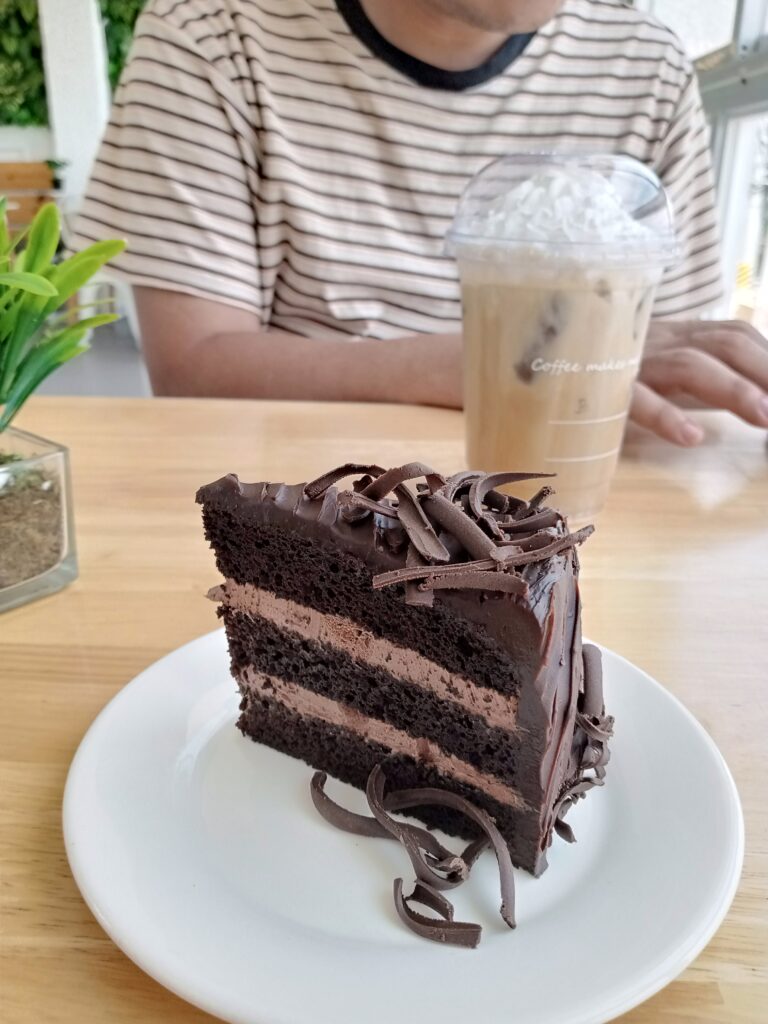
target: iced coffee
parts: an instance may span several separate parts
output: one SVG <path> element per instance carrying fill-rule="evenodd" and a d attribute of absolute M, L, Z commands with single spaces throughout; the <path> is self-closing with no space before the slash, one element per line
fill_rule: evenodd
<path fill-rule="evenodd" d="M 536 158 L 493 165 L 470 186 L 453 226 L 451 240 L 459 262 L 463 302 L 464 380 L 468 464 L 476 468 L 553 472 L 558 505 L 577 521 L 594 515 L 606 499 L 622 442 L 630 401 L 651 314 L 655 289 L 665 263 L 675 257 L 675 245 L 668 205 L 657 179 L 646 169 L 627 158 Z"/>

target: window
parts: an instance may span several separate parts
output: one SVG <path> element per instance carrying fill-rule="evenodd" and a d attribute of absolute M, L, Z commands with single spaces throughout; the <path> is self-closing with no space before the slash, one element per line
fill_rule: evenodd
<path fill-rule="evenodd" d="M 736 265 L 736 279 L 731 302 L 731 314 L 752 323 L 768 336 L 768 113 L 737 122 L 734 129 L 743 137 L 736 142 L 744 149 L 740 159 L 745 161 L 744 176 L 750 178 L 750 186 L 745 200 L 742 214 L 743 230 L 731 256 Z"/>
<path fill-rule="evenodd" d="M 724 274 L 728 303 L 716 313 L 726 316 L 737 315 L 750 320 L 764 332 L 768 331 L 768 110 L 768 0 L 696 0 L 635 0 L 636 7 L 649 11 L 674 30 L 696 63 L 704 105 L 711 123 L 714 165 L 718 188 Z"/>
<path fill-rule="evenodd" d="M 692 10 L 692 0 L 650 0 L 644 4 L 637 2 L 636 6 L 646 9 L 675 32 L 684 44 L 689 55 L 695 59 L 719 50 L 731 44 L 734 34 L 734 27 L 737 8 L 737 0 L 699 0 L 695 4 L 695 15 Z"/>

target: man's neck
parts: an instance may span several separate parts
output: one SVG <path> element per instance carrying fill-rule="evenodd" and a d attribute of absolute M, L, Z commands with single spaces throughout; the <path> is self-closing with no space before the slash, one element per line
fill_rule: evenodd
<path fill-rule="evenodd" d="M 512 34 L 534 31 L 547 21 L 558 4 L 548 3 L 534 5 L 524 0 L 521 4 L 523 11 L 519 20 L 499 30 L 474 25 L 456 15 L 447 13 L 434 0 L 360 0 L 362 8 L 379 33 L 393 45 L 421 61 L 448 71 L 462 71 L 477 67 L 489 59 Z M 541 20 L 531 16 L 530 9 L 534 6 L 547 9 L 547 17 Z"/>

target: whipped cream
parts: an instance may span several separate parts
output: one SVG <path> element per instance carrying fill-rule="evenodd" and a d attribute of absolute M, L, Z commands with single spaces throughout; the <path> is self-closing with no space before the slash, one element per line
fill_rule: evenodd
<path fill-rule="evenodd" d="M 579 167 L 570 167 L 565 171 L 555 169 L 543 171 L 522 182 L 475 211 L 473 229 L 477 234 L 490 240 L 496 238 L 519 242 L 538 242 L 579 244 L 602 243 L 646 243 L 655 238 L 655 233 L 638 221 L 627 211 L 621 196 L 609 179 L 596 171 Z"/>

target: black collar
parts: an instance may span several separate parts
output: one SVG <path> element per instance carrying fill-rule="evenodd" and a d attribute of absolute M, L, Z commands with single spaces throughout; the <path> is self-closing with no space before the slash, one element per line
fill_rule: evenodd
<path fill-rule="evenodd" d="M 479 85 L 500 74 L 523 52 L 536 33 L 513 34 L 491 57 L 476 67 L 462 71 L 451 71 L 435 67 L 408 54 L 389 42 L 372 23 L 361 6 L 360 0 L 336 0 L 338 9 L 352 33 L 367 46 L 369 50 L 386 63 L 417 83 L 430 88 L 454 91 L 460 91 Z"/>

